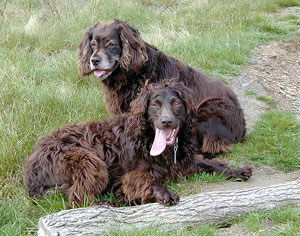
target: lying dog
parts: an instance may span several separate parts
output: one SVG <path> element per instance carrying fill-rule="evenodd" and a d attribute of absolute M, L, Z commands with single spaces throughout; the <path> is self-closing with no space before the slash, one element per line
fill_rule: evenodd
<path fill-rule="evenodd" d="M 179 196 L 163 186 L 164 183 L 201 171 L 216 171 L 232 177 L 238 177 L 246 180 L 252 175 L 251 168 L 231 169 L 213 160 L 204 159 L 202 155 L 198 155 L 197 144 L 194 132 L 201 132 L 195 129 L 195 114 L 190 95 L 190 91 L 181 83 L 177 83 L 173 80 L 166 80 L 161 84 L 150 84 L 145 86 L 131 105 L 131 112 L 117 116 L 106 121 L 100 122 L 95 121 L 77 125 L 67 125 L 39 139 L 33 152 L 26 161 L 26 170 L 24 178 L 24 183 L 31 197 L 35 197 L 45 194 L 47 189 L 58 186 L 66 193 L 69 201 L 82 205 L 85 196 L 91 203 L 95 196 L 113 188 L 115 195 L 126 202 L 139 203 L 157 202 L 168 205 L 176 204 L 179 200 Z M 199 104 L 200 117 L 205 117 L 205 107 L 209 107 L 210 102 L 206 101 L 204 106 Z M 210 101 L 222 101 L 226 103 L 227 99 L 217 98 Z"/>
<path fill-rule="evenodd" d="M 129 111 L 131 101 L 136 97 L 141 86 L 148 78 L 151 83 L 159 82 L 166 78 L 176 78 L 183 83 L 191 90 L 193 103 L 197 104 L 208 98 L 215 97 L 223 97 L 230 100 L 230 109 L 226 118 L 217 116 L 209 117 L 206 121 L 202 120 L 202 126 L 203 134 L 200 143 L 204 143 L 202 153 L 217 154 L 216 151 L 221 152 L 226 152 L 231 149 L 232 143 L 241 142 L 245 140 L 245 121 L 243 112 L 233 91 L 227 86 L 220 81 L 209 77 L 200 71 L 187 66 L 174 58 L 166 55 L 162 52 L 142 40 L 137 30 L 130 25 L 118 20 L 109 23 L 97 24 L 85 33 L 79 45 L 78 64 L 80 77 L 93 73 L 100 79 L 103 86 L 106 106 L 111 113 L 118 114 Z"/>

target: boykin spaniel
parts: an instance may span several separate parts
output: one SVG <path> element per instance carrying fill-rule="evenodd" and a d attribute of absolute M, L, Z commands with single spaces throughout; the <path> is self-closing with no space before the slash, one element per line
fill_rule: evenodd
<path fill-rule="evenodd" d="M 118 198 L 128 203 L 141 204 L 152 202 L 157 202 L 167 205 L 177 204 L 180 196 L 163 186 L 164 183 L 198 172 L 206 171 L 210 172 L 215 171 L 232 177 L 236 177 L 246 180 L 252 175 L 250 166 L 240 169 L 231 169 L 217 159 L 206 159 L 199 153 L 196 134 L 202 130 L 195 127 L 195 110 L 191 100 L 191 92 L 184 86 L 182 82 L 178 83 L 173 80 L 165 80 L 159 84 L 146 84 L 137 97 L 131 104 L 130 113 L 124 113 L 102 122 L 95 121 L 76 125 L 67 125 L 39 139 L 32 153 L 26 160 L 24 183 L 31 197 L 41 196 L 50 188 L 57 186 L 65 192 L 69 201 L 81 206 L 86 198 L 91 203 L 96 195 L 112 190 Z M 209 108 L 211 104 L 221 103 L 225 110 L 227 102 L 232 105 L 229 99 L 222 97 L 205 101 L 205 108 Z M 206 109 L 200 104 L 197 111 L 200 117 L 211 116 L 213 111 Z"/>

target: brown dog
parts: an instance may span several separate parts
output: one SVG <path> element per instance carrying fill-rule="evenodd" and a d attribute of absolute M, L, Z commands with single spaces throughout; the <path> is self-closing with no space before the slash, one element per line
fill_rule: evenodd
<path fill-rule="evenodd" d="M 90 122 L 82 124 L 65 126 L 39 139 L 33 152 L 26 161 L 26 169 L 24 181 L 26 187 L 32 197 L 43 195 L 48 188 L 59 186 L 67 195 L 69 201 L 82 205 L 85 197 L 91 202 L 96 195 L 112 189 L 115 195 L 126 202 L 140 203 L 157 202 L 168 205 L 176 204 L 180 197 L 163 186 L 166 181 L 177 179 L 196 172 L 207 171 L 215 171 L 226 174 L 230 177 L 237 177 L 247 180 L 251 175 L 251 168 L 244 168 L 236 170 L 230 169 L 216 161 L 205 159 L 198 152 L 197 148 L 199 144 L 193 134 L 195 129 L 195 112 L 191 100 L 190 91 L 181 83 L 176 83 L 172 80 L 166 81 L 161 84 L 151 84 L 142 89 L 137 98 L 132 102 L 130 113 L 120 115 L 103 122 Z M 213 116 L 212 111 L 203 109 L 199 106 L 200 117 Z M 227 99 L 218 98 L 210 101 L 206 101 L 205 107 L 210 107 L 216 101 L 226 103 Z"/>

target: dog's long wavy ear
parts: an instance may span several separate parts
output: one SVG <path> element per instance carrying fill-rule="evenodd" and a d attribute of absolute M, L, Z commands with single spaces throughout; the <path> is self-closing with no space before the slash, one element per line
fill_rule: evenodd
<path fill-rule="evenodd" d="M 138 72 L 144 63 L 148 60 L 148 56 L 146 51 L 146 47 L 145 43 L 140 36 L 140 35 L 137 29 L 130 25 L 118 20 L 115 20 L 118 24 L 117 28 L 119 31 L 120 38 L 122 42 L 122 54 L 120 62 L 120 66 L 126 70 L 126 71 L 133 70 L 136 72 Z"/>
<path fill-rule="evenodd" d="M 178 95 L 183 102 L 186 108 L 187 116 L 186 121 L 185 121 L 187 125 L 189 130 L 191 130 L 193 136 L 195 135 L 195 131 L 197 120 L 195 106 L 193 103 L 192 98 L 193 94 L 191 90 L 185 86 L 182 82 L 175 82 L 178 80 L 174 79 L 167 83 L 170 84 L 167 86 L 171 86 L 175 88 Z M 165 81 L 162 82 L 165 83 Z"/>
<path fill-rule="evenodd" d="M 138 132 L 143 132 L 143 129 L 146 125 L 147 119 L 148 105 L 148 101 L 151 93 L 146 80 L 146 85 L 142 88 L 136 99 L 131 102 L 130 107 L 130 111 L 131 115 L 129 121 L 127 134 L 126 134 L 128 138 L 138 134 Z"/>
<path fill-rule="evenodd" d="M 80 77 L 82 77 L 86 75 L 88 75 L 92 72 L 90 68 L 90 62 L 89 64 L 90 58 L 93 52 L 91 46 L 90 47 L 90 42 L 92 39 L 93 30 L 100 24 L 96 24 L 95 26 L 91 28 L 86 32 L 84 34 L 78 46 L 78 70 Z"/>

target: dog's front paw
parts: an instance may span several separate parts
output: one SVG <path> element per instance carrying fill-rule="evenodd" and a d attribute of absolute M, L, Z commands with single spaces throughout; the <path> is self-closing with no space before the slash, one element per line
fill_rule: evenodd
<path fill-rule="evenodd" d="M 175 205 L 179 202 L 179 196 L 175 193 L 174 193 L 170 190 L 167 189 L 162 186 L 157 186 L 153 189 L 153 193 L 155 197 L 155 201 L 160 203 L 161 204 L 168 206 Z"/>
<path fill-rule="evenodd" d="M 244 167 L 244 168 L 233 170 L 232 174 L 232 178 L 235 178 L 240 179 L 244 181 L 248 180 L 252 175 L 252 168 L 250 167 Z"/>
<path fill-rule="evenodd" d="M 167 190 L 163 193 L 163 196 L 162 197 L 158 202 L 164 205 L 170 206 L 171 205 L 176 205 L 179 201 L 179 195 L 178 195 L 175 193 L 171 191 Z"/>

